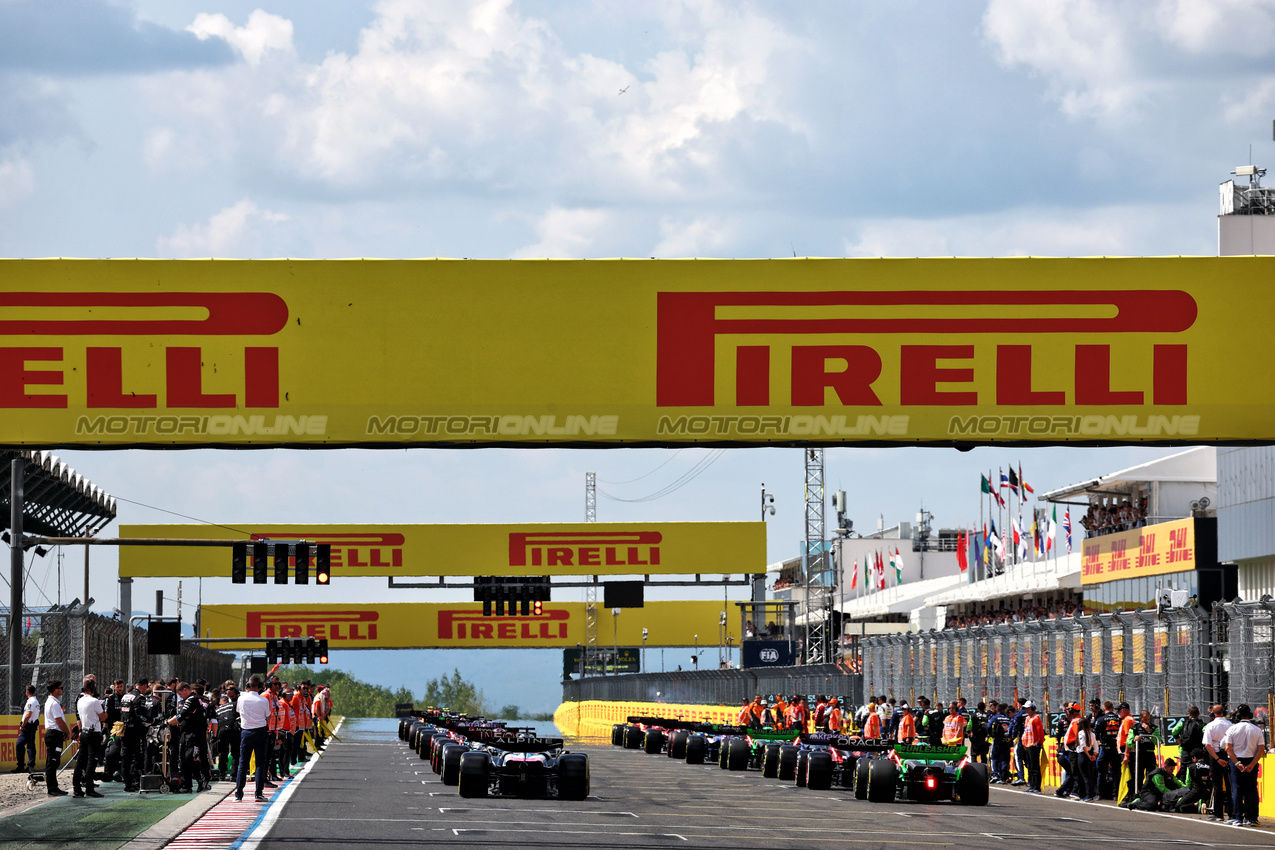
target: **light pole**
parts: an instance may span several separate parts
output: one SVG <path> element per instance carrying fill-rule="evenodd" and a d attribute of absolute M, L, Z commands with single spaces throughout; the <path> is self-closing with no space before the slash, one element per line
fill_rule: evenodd
<path fill-rule="evenodd" d="M 641 660 L 642 668 L 642 672 L 647 672 L 646 659 L 645 655 L 647 639 L 648 639 L 648 629 L 643 626 L 642 633 L 642 656 Z"/>
<path fill-rule="evenodd" d="M 775 515 L 776 510 L 774 506 L 774 495 L 767 492 L 764 483 L 761 483 L 761 519 L 764 523 L 768 512 L 771 516 Z M 763 602 L 765 598 L 765 573 L 754 578 L 752 589 L 752 602 Z"/>
<path fill-rule="evenodd" d="M 719 624 L 719 669 L 725 661 L 724 650 L 726 638 L 727 614 L 725 610 L 720 613 Z"/>
<path fill-rule="evenodd" d="M 698 667 L 698 635 L 696 634 L 693 636 L 694 640 L 694 653 L 692 657 L 692 663 L 696 670 Z"/>
<path fill-rule="evenodd" d="M 617 607 L 612 609 L 613 617 L 613 675 L 618 675 L 618 669 L 619 665 L 618 656 L 618 617 L 621 609 Z"/>

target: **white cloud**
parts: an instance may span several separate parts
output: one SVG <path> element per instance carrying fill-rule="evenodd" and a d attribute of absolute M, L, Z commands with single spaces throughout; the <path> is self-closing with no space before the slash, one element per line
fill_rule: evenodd
<path fill-rule="evenodd" d="M 606 211 L 594 209 L 568 209 L 552 207 L 533 226 L 539 239 L 537 243 L 519 249 L 511 255 L 516 259 L 533 258 L 582 258 L 596 255 L 596 243 L 614 227 L 613 219 Z"/>
<path fill-rule="evenodd" d="M 162 258 L 221 257 L 245 255 L 244 244 L 249 236 L 255 236 L 255 229 L 261 226 L 288 221 L 289 217 L 285 214 L 259 209 L 252 200 L 245 198 L 211 216 L 207 223 L 192 225 L 179 224 L 172 236 L 160 238 L 157 242 L 157 255 Z"/>
<path fill-rule="evenodd" d="M 988 214 L 946 217 L 933 219 L 899 218 L 864 221 L 851 228 L 856 233 L 845 241 L 845 257 L 1036 256 L 1049 257 L 1189 254 L 1216 255 L 1216 244 L 1208 239 L 1215 234 L 1200 225 L 1201 211 L 1192 205 L 1114 205 L 1077 211 L 1072 209 L 1023 208 Z M 1165 222 L 1175 223 L 1166 229 Z"/>
<path fill-rule="evenodd" d="M 199 13 L 192 24 L 185 29 L 203 41 L 216 36 L 226 41 L 242 55 L 249 65 L 255 66 L 260 64 L 267 51 L 274 50 L 290 54 L 294 52 L 292 41 L 293 23 L 288 19 L 257 9 L 250 14 L 246 26 L 236 28 L 224 14 Z"/>
<path fill-rule="evenodd" d="M 36 189 L 36 180 L 34 170 L 29 160 L 12 148 L 6 149 L 0 148 L 0 210 L 14 207 L 34 194 Z"/>
<path fill-rule="evenodd" d="M 720 257 L 734 238 L 734 228 L 727 222 L 716 216 L 705 216 L 686 220 L 664 217 L 659 224 L 660 239 L 650 255 L 659 258 Z"/>

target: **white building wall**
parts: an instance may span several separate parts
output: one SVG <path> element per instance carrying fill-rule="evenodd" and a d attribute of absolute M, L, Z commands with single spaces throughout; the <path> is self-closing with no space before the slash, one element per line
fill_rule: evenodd
<path fill-rule="evenodd" d="M 1219 547 L 1218 556 L 1222 562 L 1275 557 L 1275 447 L 1220 447 L 1217 452 L 1218 464 L 1218 479 L 1217 506 Z M 1245 583 L 1245 570 L 1242 564 L 1239 581 L 1242 589 Z"/>
<path fill-rule="evenodd" d="M 1275 255 L 1275 216 L 1259 215 L 1220 215 L 1218 219 L 1219 237 L 1219 256 L 1252 255 Z"/>
<path fill-rule="evenodd" d="M 1253 560 L 1240 562 L 1238 569 L 1238 592 L 1241 598 L 1247 601 L 1257 601 L 1264 595 L 1275 597 L 1275 557 L 1268 557 Z"/>

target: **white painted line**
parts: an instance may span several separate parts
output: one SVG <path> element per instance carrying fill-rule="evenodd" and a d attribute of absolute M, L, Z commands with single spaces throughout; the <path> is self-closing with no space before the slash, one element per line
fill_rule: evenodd
<path fill-rule="evenodd" d="M 257 826 L 239 846 L 239 850 L 256 850 L 277 821 L 281 814 L 285 805 L 301 782 L 314 767 L 320 762 L 321 758 L 315 757 L 308 760 L 302 769 L 283 790 L 277 797 L 272 799 L 265 815 Z M 343 717 L 337 724 L 337 730 L 343 721 Z"/>
<path fill-rule="evenodd" d="M 565 812 L 580 815 L 617 815 L 635 818 L 639 817 L 636 813 L 624 811 L 596 811 L 576 809 L 523 809 L 482 807 L 482 811 L 486 813 L 498 812 L 535 813 L 561 813 Z M 474 811 L 475 807 L 439 807 L 440 813 L 453 812 L 465 812 Z"/>

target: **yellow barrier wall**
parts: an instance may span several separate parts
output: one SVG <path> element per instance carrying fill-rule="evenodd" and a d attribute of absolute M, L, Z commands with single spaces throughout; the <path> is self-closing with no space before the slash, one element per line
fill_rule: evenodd
<path fill-rule="evenodd" d="M 16 714 L 0 715 L 0 773 L 7 773 L 17 767 L 16 754 L 16 745 L 20 730 L 21 714 Z M 37 739 L 36 763 L 38 770 L 42 773 L 47 755 L 44 740 L 43 715 L 41 715 Z M 68 713 L 64 716 L 69 728 L 77 722 L 75 713 Z"/>
<path fill-rule="evenodd" d="M 740 709 L 732 706 L 639 702 L 583 701 L 562 703 L 555 712 L 554 721 L 561 733 L 573 737 L 610 739 L 612 724 L 625 722 L 628 716 L 657 716 L 717 723 L 733 723 Z M 1264 818 L 1275 818 L 1275 771 L 1265 769 L 1265 762 L 1259 772 L 1260 815 Z M 1057 740 L 1049 737 L 1044 745 L 1043 786 L 1055 788 L 1060 784 L 1061 776 L 1060 769 L 1055 757 Z M 1164 746 L 1161 752 L 1161 758 L 1180 758 L 1177 746 Z"/>

